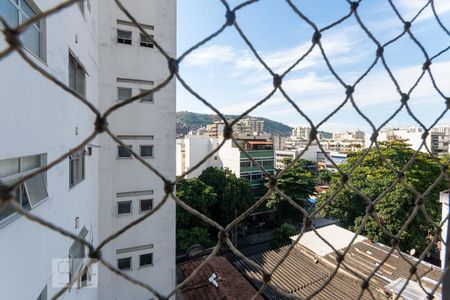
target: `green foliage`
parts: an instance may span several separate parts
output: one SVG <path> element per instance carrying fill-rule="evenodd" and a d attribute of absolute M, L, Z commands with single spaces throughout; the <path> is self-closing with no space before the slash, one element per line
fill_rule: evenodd
<path fill-rule="evenodd" d="M 304 208 L 310 195 L 315 194 L 316 176 L 308 167 L 316 163 L 306 160 L 300 159 L 283 174 L 277 182 L 277 186 L 284 194 L 288 196 L 298 204 Z M 267 206 L 268 207 L 274 210 L 274 217 L 276 222 L 280 224 L 286 222 L 294 224 L 300 223 L 303 217 L 300 212 L 296 209 L 284 198 L 277 194 L 273 193 L 268 199 Z"/>
<path fill-rule="evenodd" d="M 335 173 L 331 171 L 326 169 L 322 169 L 324 170 L 319 171 L 317 179 L 317 184 L 322 185 L 329 185 L 331 181 L 332 177 L 334 174 Z"/>
<path fill-rule="evenodd" d="M 397 234 L 413 211 L 417 198 L 418 197 L 406 187 L 411 186 L 420 193 L 424 193 L 440 175 L 440 167 L 429 154 L 419 152 L 414 161 L 404 174 L 402 183 L 396 185 L 394 189 L 386 194 L 375 206 L 375 217 L 390 233 Z M 376 150 L 372 149 L 350 177 L 349 183 L 372 201 L 380 196 L 397 179 L 397 174 L 388 168 L 382 160 Z M 440 213 L 439 192 L 447 188 L 448 182 L 440 182 L 424 199 L 423 206 L 434 221 L 433 225 L 429 223 L 421 211 L 417 215 L 400 238 L 400 247 L 404 252 L 414 248 L 419 253 L 424 250 L 429 241 L 428 237 L 440 220 Z M 323 216 L 336 218 L 348 229 L 355 230 L 360 224 L 366 212 L 367 204 L 366 200 L 346 186 L 336 197 L 333 201 L 326 206 L 323 211 Z M 393 167 L 399 170 L 408 162 L 415 152 L 403 141 L 393 141 L 380 144 L 380 151 Z M 383 231 L 372 216 L 368 221 L 362 233 L 371 239 L 390 245 L 390 238 Z M 328 199 L 330 195 L 338 189 L 342 184 L 339 176 L 333 176 L 331 182 L 329 191 L 319 199 L 319 205 Z M 360 158 L 364 151 L 359 151 L 341 166 L 344 171 L 348 172 L 353 164 Z"/>
<path fill-rule="evenodd" d="M 192 245 L 199 244 L 205 248 L 210 247 L 214 245 L 214 243 L 210 236 L 210 234 L 206 228 L 198 227 L 191 228 L 183 228 L 177 229 L 177 240 L 179 244 L 179 249 L 185 251 L 189 249 Z"/>
<path fill-rule="evenodd" d="M 234 218 L 252 205 L 253 199 L 250 186 L 247 180 L 238 178 L 228 169 L 220 169 L 211 167 L 204 170 L 201 175 L 197 178 L 181 180 L 177 185 L 177 197 L 193 208 L 224 226 L 231 222 Z M 185 250 L 194 244 L 199 244 L 205 247 L 213 246 L 216 236 L 216 230 L 200 219 L 194 216 L 180 207 L 177 207 L 176 215 L 177 219 L 177 242 L 180 250 Z"/>
<path fill-rule="evenodd" d="M 176 211 L 176 215 L 177 233 L 176 231 L 177 242 L 181 250 L 186 250 L 194 244 L 199 244 L 205 247 L 211 246 L 211 241 L 209 231 L 209 225 L 178 206 Z M 203 214 L 208 215 L 217 198 L 217 194 L 214 192 L 213 188 L 206 185 L 197 178 L 181 180 L 177 185 L 177 197 L 198 211 Z"/>
<path fill-rule="evenodd" d="M 223 169 L 209 167 L 203 171 L 199 178 L 203 182 L 207 185 L 212 187 L 217 195 L 217 200 L 212 210 L 212 218 L 224 227 L 233 220 L 238 215 L 250 207 L 253 203 L 253 198 L 251 188 L 249 183 L 246 179 L 237 178 L 236 175 L 227 168 Z"/>
<path fill-rule="evenodd" d="M 298 233 L 295 226 L 291 224 L 285 223 L 283 223 L 280 227 L 275 230 L 273 234 L 273 238 L 270 244 L 271 247 L 274 248 L 280 247 L 288 244 L 291 242 L 290 237 Z"/>
<path fill-rule="evenodd" d="M 214 115 L 212 117 L 208 114 L 203 114 L 185 111 L 181 111 L 176 113 L 176 118 L 177 122 L 189 125 L 205 126 L 212 123 L 212 118 L 216 121 L 220 120 L 218 116 Z M 291 134 L 292 128 L 282 123 L 271 120 L 266 118 L 258 117 L 259 120 L 264 120 L 265 129 L 268 133 L 277 134 L 288 136 Z M 238 117 L 238 115 L 224 115 L 228 119 L 234 119 Z"/>

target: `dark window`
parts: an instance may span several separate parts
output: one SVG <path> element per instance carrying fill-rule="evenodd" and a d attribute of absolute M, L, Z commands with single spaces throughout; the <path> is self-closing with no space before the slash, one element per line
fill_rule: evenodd
<path fill-rule="evenodd" d="M 131 268 L 131 257 L 127 257 L 125 258 L 121 258 L 117 260 L 118 269 L 123 270 L 130 270 Z"/>
<path fill-rule="evenodd" d="M 152 265 L 153 263 L 153 254 L 151 253 L 147 253 L 149 254 L 143 254 L 139 256 L 139 265 L 141 266 L 145 266 Z"/>
<path fill-rule="evenodd" d="M 149 211 L 153 209 L 153 199 L 146 199 L 144 200 L 140 200 L 140 212 L 144 212 Z"/>
<path fill-rule="evenodd" d="M 140 46 L 146 47 L 153 48 L 154 46 L 150 39 L 148 39 L 145 35 L 141 33 L 140 36 Z M 153 38 L 153 36 L 151 35 L 149 36 Z"/>
<path fill-rule="evenodd" d="M 141 145 L 140 148 L 140 156 L 143 157 L 153 157 L 153 145 Z"/>
<path fill-rule="evenodd" d="M 81 95 L 84 96 L 86 95 L 86 89 L 85 82 L 86 72 L 84 68 L 80 62 L 70 53 L 69 54 L 69 87 L 76 92 Z"/>
<path fill-rule="evenodd" d="M 132 201 L 124 201 L 122 202 L 118 202 L 117 205 L 117 213 L 118 215 L 125 214 L 131 214 L 131 207 Z"/>
<path fill-rule="evenodd" d="M 85 179 L 85 154 L 84 150 L 80 150 L 75 153 L 69 157 L 69 186 L 71 187 L 77 184 Z"/>
<path fill-rule="evenodd" d="M 121 158 L 130 158 L 132 157 L 131 153 L 127 148 L 120 145 L 118 147 L 118 157 Z M 132 147 L 131 145 L 127 145 L 128 148 L 131 149 L 132 149 Z"/>
<path fill-rule="evenodd" d="M 151 93 L 141 98 L 141 102 L 154 102 L 154 100 L 153 93 Z M 141 89 L 140 92 L 141 93 L 147 92 L 149 90 Z"/>
<path fill-rule="evenodd" d="M 130 31 L 121 30 L 117 30 L 117 42 L 119 43 L 131 45 L 132 43 L 132 32 Z"/>

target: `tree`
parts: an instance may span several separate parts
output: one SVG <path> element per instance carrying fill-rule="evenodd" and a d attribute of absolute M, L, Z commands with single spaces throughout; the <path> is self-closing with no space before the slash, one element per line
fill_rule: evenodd
<path fill-rule="evenodd" d="M 273 234 L 273 238 L 271 242 L 271 247 L 274 248 L 280 247 L 288 244 L 291 242 L 290 237 L 295 235 L 296 233 L 297 235 L 297 230 L 295 226 L 291 224 L 285 223 L 283 223 L 280 227 L 275 230 Z"/>
<path fill-rule="evenodd" d="M 324 169 L 319 171 L 317 179 L 317 184 L 322 185 L 329 185 L 329 184 L 331 181 L 331 179 L 334 174 L 335 173 L 327 169 Z"/>
<path fill-rule="evenodd" d="M 181 228 L 177 229 L 177 241 L 179 245 L 179 249 L 185 251 L 189 249 L 192 245 L 198 244 L 202 245 L 204 248 L 213 246 L 214 244 L 213 240 L 211 239 L 209 231 L 205 228 L 201 227 L 194 227 L 192 228 Z"/>
<path fill-rule="evenodd" d="M 418 153 L 415 160 L 405 172 L 403 178 L 403 183 L 397 184 L 394 189 L 385 195 L 375 206 L 375 219 L 370 217 L 362 233 L 369 238 L 390 245 L 390 237 L 383 232 L 377 221 L 392 234 L 397 234 L 412 212 L 418 197 L 406 187 L 411 186 L 420 193 L 424 193 L 440 175 L 440 167 L 433 159 L 431 155 L 424 153 Z M 397 179 L 397 173 L 388 168 L 375 149 L 371 149 L 361 163 L 350 176 L 349 184 L 357 189 L 369 199 L 374 200 L 386 190 Z M 423 206 L 434 222 L 429 224 L 421 210 L 400 237 L 400 247 L 404 252 L 415 248 L 417 253 L 421 253 L 429 242 L 428 237 L 440 220 L 440 213 L 439 192 L 447 188 L 447 182 L 439 182 L 423 200 Z M 358 228 L 365 214 L 368 203 L 357 193 L 346 187 L 323 210 L 323 216 L 336 218 L 346 227 L 351 230 Z M 383 157 L 397 170 L 401 170 L 415 153 L 404 141 L 400 140 L 380 143 L 380 150 Z M 319 205 L 324 203 L 342 184 L 339 176 L 334 176 L 331 181 L 330 190 L 319 199 Z M 364 151 L 358 151 L 345 163 L 340 166 L 344 172 L 348 172 L 353 164 L 360 158 Z"/>
<path fill-rule="evenodd" d="M 210 246 L 211 242 L 209 232 L 210 226 L 206 223 L 177 205 L 176 215 L 177 227 L 177 241 L 181 249 L 185 250 L 194 244 L 200 244 L 205 247 Z M 217 196 L 212 187 L 208 186 L 198 179 L 197 178 L 181 180 L 177 185 L 177 189 L 176 193 L 178 198 L 201 213 L 211 217 L 210 213 L 211 209 L 216 201 Z"/>
<path fill-rule="evenodd" d="M 281 177 L 277 182 L 278 188 L 298 204 L 304 208 L 307 204 L 307 200 L 315 191 L 316 177 L 311 168 L 316 163 L 306 160 L 300 159 L 293 164 Z M 285 222 L 293 224 L 298 224 L 302 219 L 301 213 L 296 209 L 284 198 L 277 194 L 273 193 L 268 199 L 267 206 L 268 207 L 274 210 L 275 221 L 280 224 Z"/>
<path fill-rule="evenodd" d="M 209 167 L 203 171 L 199 178 L 204 183 L 213 189 L 217 196 L 217 200 L 212 208 L 211 215 L 213 219 L 223 226 L 228 225 L 235 217 L 243 212 L 253 204 L 253 198 L 249 182 L 244 179 L 237 178 L 236 175 L 227 168 L 223 169 L 219 168 Z"/>

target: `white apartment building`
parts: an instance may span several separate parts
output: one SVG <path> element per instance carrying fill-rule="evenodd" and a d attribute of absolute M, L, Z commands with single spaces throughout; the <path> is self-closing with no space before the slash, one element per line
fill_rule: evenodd
<path fill-rule="evenodd" d="M 144 38 L 110 0 L 86 0 L 48 17 L 31 26 L 21 37 L 26 53 L 34 62 L 82 95 L 101 111 L 130 95 L 134 95 L 159 83 L 168 76 L 167 63 L 150 42 Z M 163 183 L 158 179 L 104 134 L 92 140 L 87 147 L 46 172 L 27 180 L 16 193 L 16 201 L 32 213 L 89 241 L 94 245 L 158 204 L 163 195 Z M 0 61 L 0 78 L 2 83 L 2 123 L 0 153 L 0 181 L 8 184 L 53 161 L 80 143 L 93 132 L 95 116 L 85 105 L 34 70 L 15 52 Z M 73 276 L 81 268 L 86 251 L 80 244 L 16 214 L 13 210 L 7 208 L 0 213 L 0 287 L 2 299 L 49 299 L 59 290 L 55 285 L 56 271 L 51 267 L 54 259 L 80 258 L 81 263 L 71 264 L 69 270 Z M 167 294 L 175 285 L 175 204 L 169 200 L 159 212 L 108 244 L 102 251 L 103 258 L 131 276 L 151 285 L 162 294 Z M 147 97 L 115 112 L 108 119 L 110 129 L 145 159 L 170 179 L 175 179 L 175 83 L 173 82 L 152 97 Z M 171 56 L 175 56 L 176 8 L 175 0 L 123 0 L 122 2 L 143 26 Z M 98 274 L 89 274 L 64 295 L 64 299 L 154 299 L 152 294 L 99 267 Z M 0 13 L 12 28 L 35 14 L 49 9 L 61 1 L 53 0 L 1 0 Z M 97 275 L 98 287 L 93 289 L 91 278 Z M 3 37 L 0 41 L 0 50 L 7 46 Z"/>
<path fill-rule="evenodd" d="M 422 137 L 424 133 L 423 129 L 418 127 L 410 126 L 411 127 L 395 128 L 387 128 L 382 130 L 379 134 L 377 138 L 378 141 L 386 141 L 398 139 L 406 140 L 410 144 L 412 149 L 416 150 L 422 145 Z M 450 136 L 450 125 L 440 125 L 442 126 L 437 126 L 431 129 L 425 140 L 426 145 L 432 154 L 436 155 L 445 154 L 449 154 Z M 367 148 L 371 143 L 369 134 L 368 136 L 367 134 L 365 143 Z M 422 152 L 428 152 L 424 145 L 420 150 Z"/>

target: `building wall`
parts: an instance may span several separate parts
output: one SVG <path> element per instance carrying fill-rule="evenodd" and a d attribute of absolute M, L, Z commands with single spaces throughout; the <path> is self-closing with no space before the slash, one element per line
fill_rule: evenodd
<path fill-rule="evenodd" d="M 237 176 L 239 176 L 240 172 L 240 151 L 238 148 L 232 147 L 232 141 L 228 140 L 219 151 L 219 155 L 222 163 L 222 166 L 230 169 Z"/>
<path fill-rule="evenodd" d="M 2 88 L 1 111 L 2 111 L 0 137 L 0 160 L 43 153 L 47 153 L 47 162 L 53 161 L 71 149 L 93 132 L 94 115 L 83 104 L 32 69 L 17 54 L 13 53 L 0 61 L 0 78 Z M 52 288 L 52 258 L 67 258 L 69 249 L 73 241 L 54 232 L 23 217 L 19 217 L 7 225 L 0 226 L 0 298 L 20 300 L 36 299 L 46 284 L 49 298 L 57 291 Z M 68 85 L 69 48 L 83 64 L 88 74 L 86 81 L 87 97 L 94 105 L 98 105 L 98 65 L 96 16 L 97 12 L 96 1 L 91 1 L 91 10 L 86 10 L 84 19 L 77 5 L 73 5 L 65 10 L 46 19 L 46 63 L 29 54 L 33 61 Z M 65 160 L 47 172 L 47 189 L 49 197 L 30 212 L 77 235 L 84 225 L 89 231 L 87 238 L 95 244 L 99 241 L 97 218 L 98 207 L 96 201 L 98 194 L 98 151 L 94 147 L 92 156 L 87 156 L 85 180 L 69 189 L 69 159 Z M 63 299 L 96 299 L 97 289 L 83 289 L 73 288 Z M 35 0 L 36 6 L 42 11 L 46 10 L 60 2 L 55 0 Z M 80 217 L 80 228 L 75 228 L 75 217 Z M 0 38 L 0 46 L 3 50 L 6 45 L 3 38 Z M 97 138 L 91 143 L 98 144 Z"/>
<path fill-rule="evenodd" d="M 118 24 L 117 20 L 128 21 L 127 17 L 109 0 L 99 0 L 100 74 L 100 106 L 102 110 L 118 102 L 117 86 L 133 88 L 133 95 L 137 94 L 140 88 L 148 89 L 153 87 L 147 83 L 137 82 L 118 82 L 116 78 L 151 81 L 156 85 L 163 81 L 169 74 L 166 61 L 156 48 L 140 47 L 139 42 L 139 33 L 137 27 Z M 163 181 L 135 159 L 117 159 L 117 145 L 106 135 L 102 135 L 100 139 L 101 148 L 100 165 L 100 221 L 100 237 L 104 238 L 143 215 L 139 211 L 139 200 L 152 198 L 156 207 L 164 195 Z M 116 266 L 118 258 L 132 257 L 132 270 L 126 272 L 130 276 L 147 283 L 165 295 L 175 287 L 175 204 L 170 199 L 159 211 L 108 244 L 103 251 L 106 260 Z M 173 81 L 154 96 L 154 103 L 142 103 L 138 101 L 113 113 L 108 120 L 112 131 L 118 135 L 142 135 L 148 137 L 142 138 L 129 137 L 123 141 L 139 153 L 139 145 L 154 145 L 154 156 L 145 160 L 159 170 L 163 175 L 172 180 L 175 178 L 175 156 L 176 121 L 175 82 Z M 154 30 L 148 30 L 171 57 L 175 57 L 176 45 L 175 41 L 176 29 L 176 0 L 127 0 L 122 2 L 139 23 L 154 26 Z M 146 290 L 129 283 L 104 268 L 99 269 L 100 299 L 147 299 L 155 297 Z M 118 255 L 116 250 L 144 245 L 152 246 L 153 266 L 142 268 L 138 268 L 138 260 L 143 251 L 133 251 Z M 117 29 L 132 31 L 132 45 L 117 44 Z M 117 216 L 117 201 L 132 201 L 132 215 Z M 141 192 L 146 190 L 152 191 L 151 195 L 140 196 L 118 197 L 118 193 L 134 191 Z"/>

